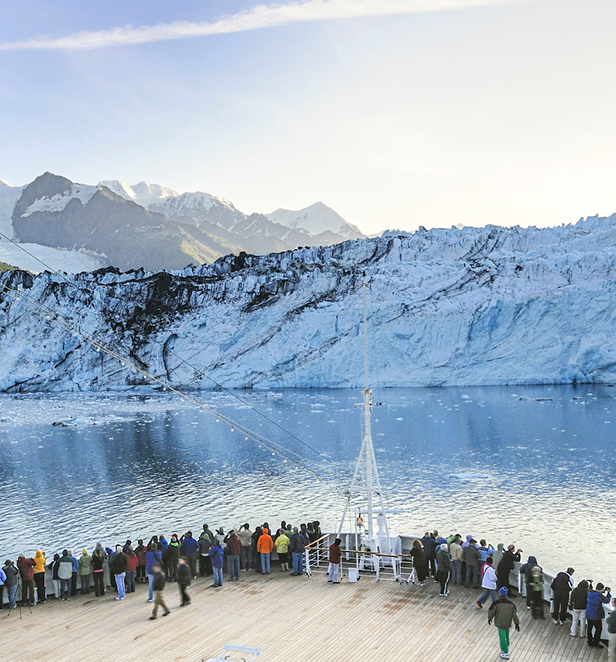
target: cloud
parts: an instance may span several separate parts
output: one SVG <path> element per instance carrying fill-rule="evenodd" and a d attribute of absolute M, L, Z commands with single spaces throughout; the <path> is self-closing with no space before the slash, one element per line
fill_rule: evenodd
<path fill-rule="evenodd" d="M 108 30 L 79 32 L 63 37 L 36 37 L 30 40 L 0 43 L 0 50 L 79 50 L 138 44 L 195 37 L 233 33 L 287 25 L 292 23 L 350 18 L 409 14 L 457 10 L 475 6 L 511 3 L 516 0 L 308 0 L 286 4 L 258 5 L 251 9 L 223 17 L 213 22 L 193 22 L 181 21 L 150 26 L 135 27 L 129 26 L 112 28 Z"/>

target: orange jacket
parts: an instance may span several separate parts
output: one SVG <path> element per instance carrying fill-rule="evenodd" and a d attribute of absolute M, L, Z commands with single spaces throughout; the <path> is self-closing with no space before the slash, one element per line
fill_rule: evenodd
<path fill-rule="evenodd" d="M 265 531 L 260 537 L 257 544 L 257 552 L 267 554 L 272 552 L 273 546 L 273 541 L 270 535 Z"/>

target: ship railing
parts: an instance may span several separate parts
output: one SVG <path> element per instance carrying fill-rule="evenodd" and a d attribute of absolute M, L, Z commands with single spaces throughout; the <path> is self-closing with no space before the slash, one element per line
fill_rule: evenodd
<path fill-rule="evenodd" d="M 412 558 L 406 554 L 389 554 L 363 549 L 358 549 L 341 547 L 342 557 L 339 565 L 338 578 L 346 577 L 348 581 L 356 581 L 363 577 L 370 577 L 378 581 L 412 581 L 413 577 Z M 328 574 L 330 566 L 329 561 L 329 546 L 332 535 L 327 534 L 306 546 L 304 556 L 305 572 L 309 577 L 316 573 Z"/>

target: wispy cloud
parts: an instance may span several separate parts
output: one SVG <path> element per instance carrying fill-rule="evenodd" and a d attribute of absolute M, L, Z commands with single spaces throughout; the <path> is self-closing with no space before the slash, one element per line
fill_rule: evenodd
<path fill-rule="evenodd" d="M 281 26 L 299 22 L 331 20 L 345 18 L 398 15 L 456 10 L 477 6 L 511 3 L 516 0 L 308 0 L 286 4 L 265 4 L 231 15 L 224 16 L 213 22 L 191 22 L 181 21 L 150 26 L 135 27 L 129 26 L 112 28 L 108 30 L 79 32 L 63 37 L 36 37 L 30 40 L 0 43 L 0 50 L 42 50 L 46 49 L 67 50 L 92 49 L 239 32 Z"/>

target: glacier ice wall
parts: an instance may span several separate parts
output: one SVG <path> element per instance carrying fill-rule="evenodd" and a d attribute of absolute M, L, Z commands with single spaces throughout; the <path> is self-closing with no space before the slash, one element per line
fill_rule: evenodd
<path fill-rule="evenodd" d="M 215 382 L 227 387 L 254 388 L 358 386 L 363 382 L 361 283 L 364 271 L 368 284 L 368 310 L 371 382 L 381 386 L 402 386 L 596 382 L 616 382 L 616 214 L 608 218 L 593 217 L 572 226 L 545 229 L 485 227 L 386 234 L 382 238 L 348 241 L 340 245 L 259 256 L 229 256 L 211 264 L 175 272 L 120 272 L 112 268 L 69 276 L 70 283 L 55 274 L 4 273 L 0 281 L 26 295 L 16 302 L 7 292 L 0 293 L 0 391 L 127 389 L 149 384 L 145 378 L 33 311 L 29 300 L 68 319 L 75 327 L 173 384 L 185 389 L 213 388 Z"/>

